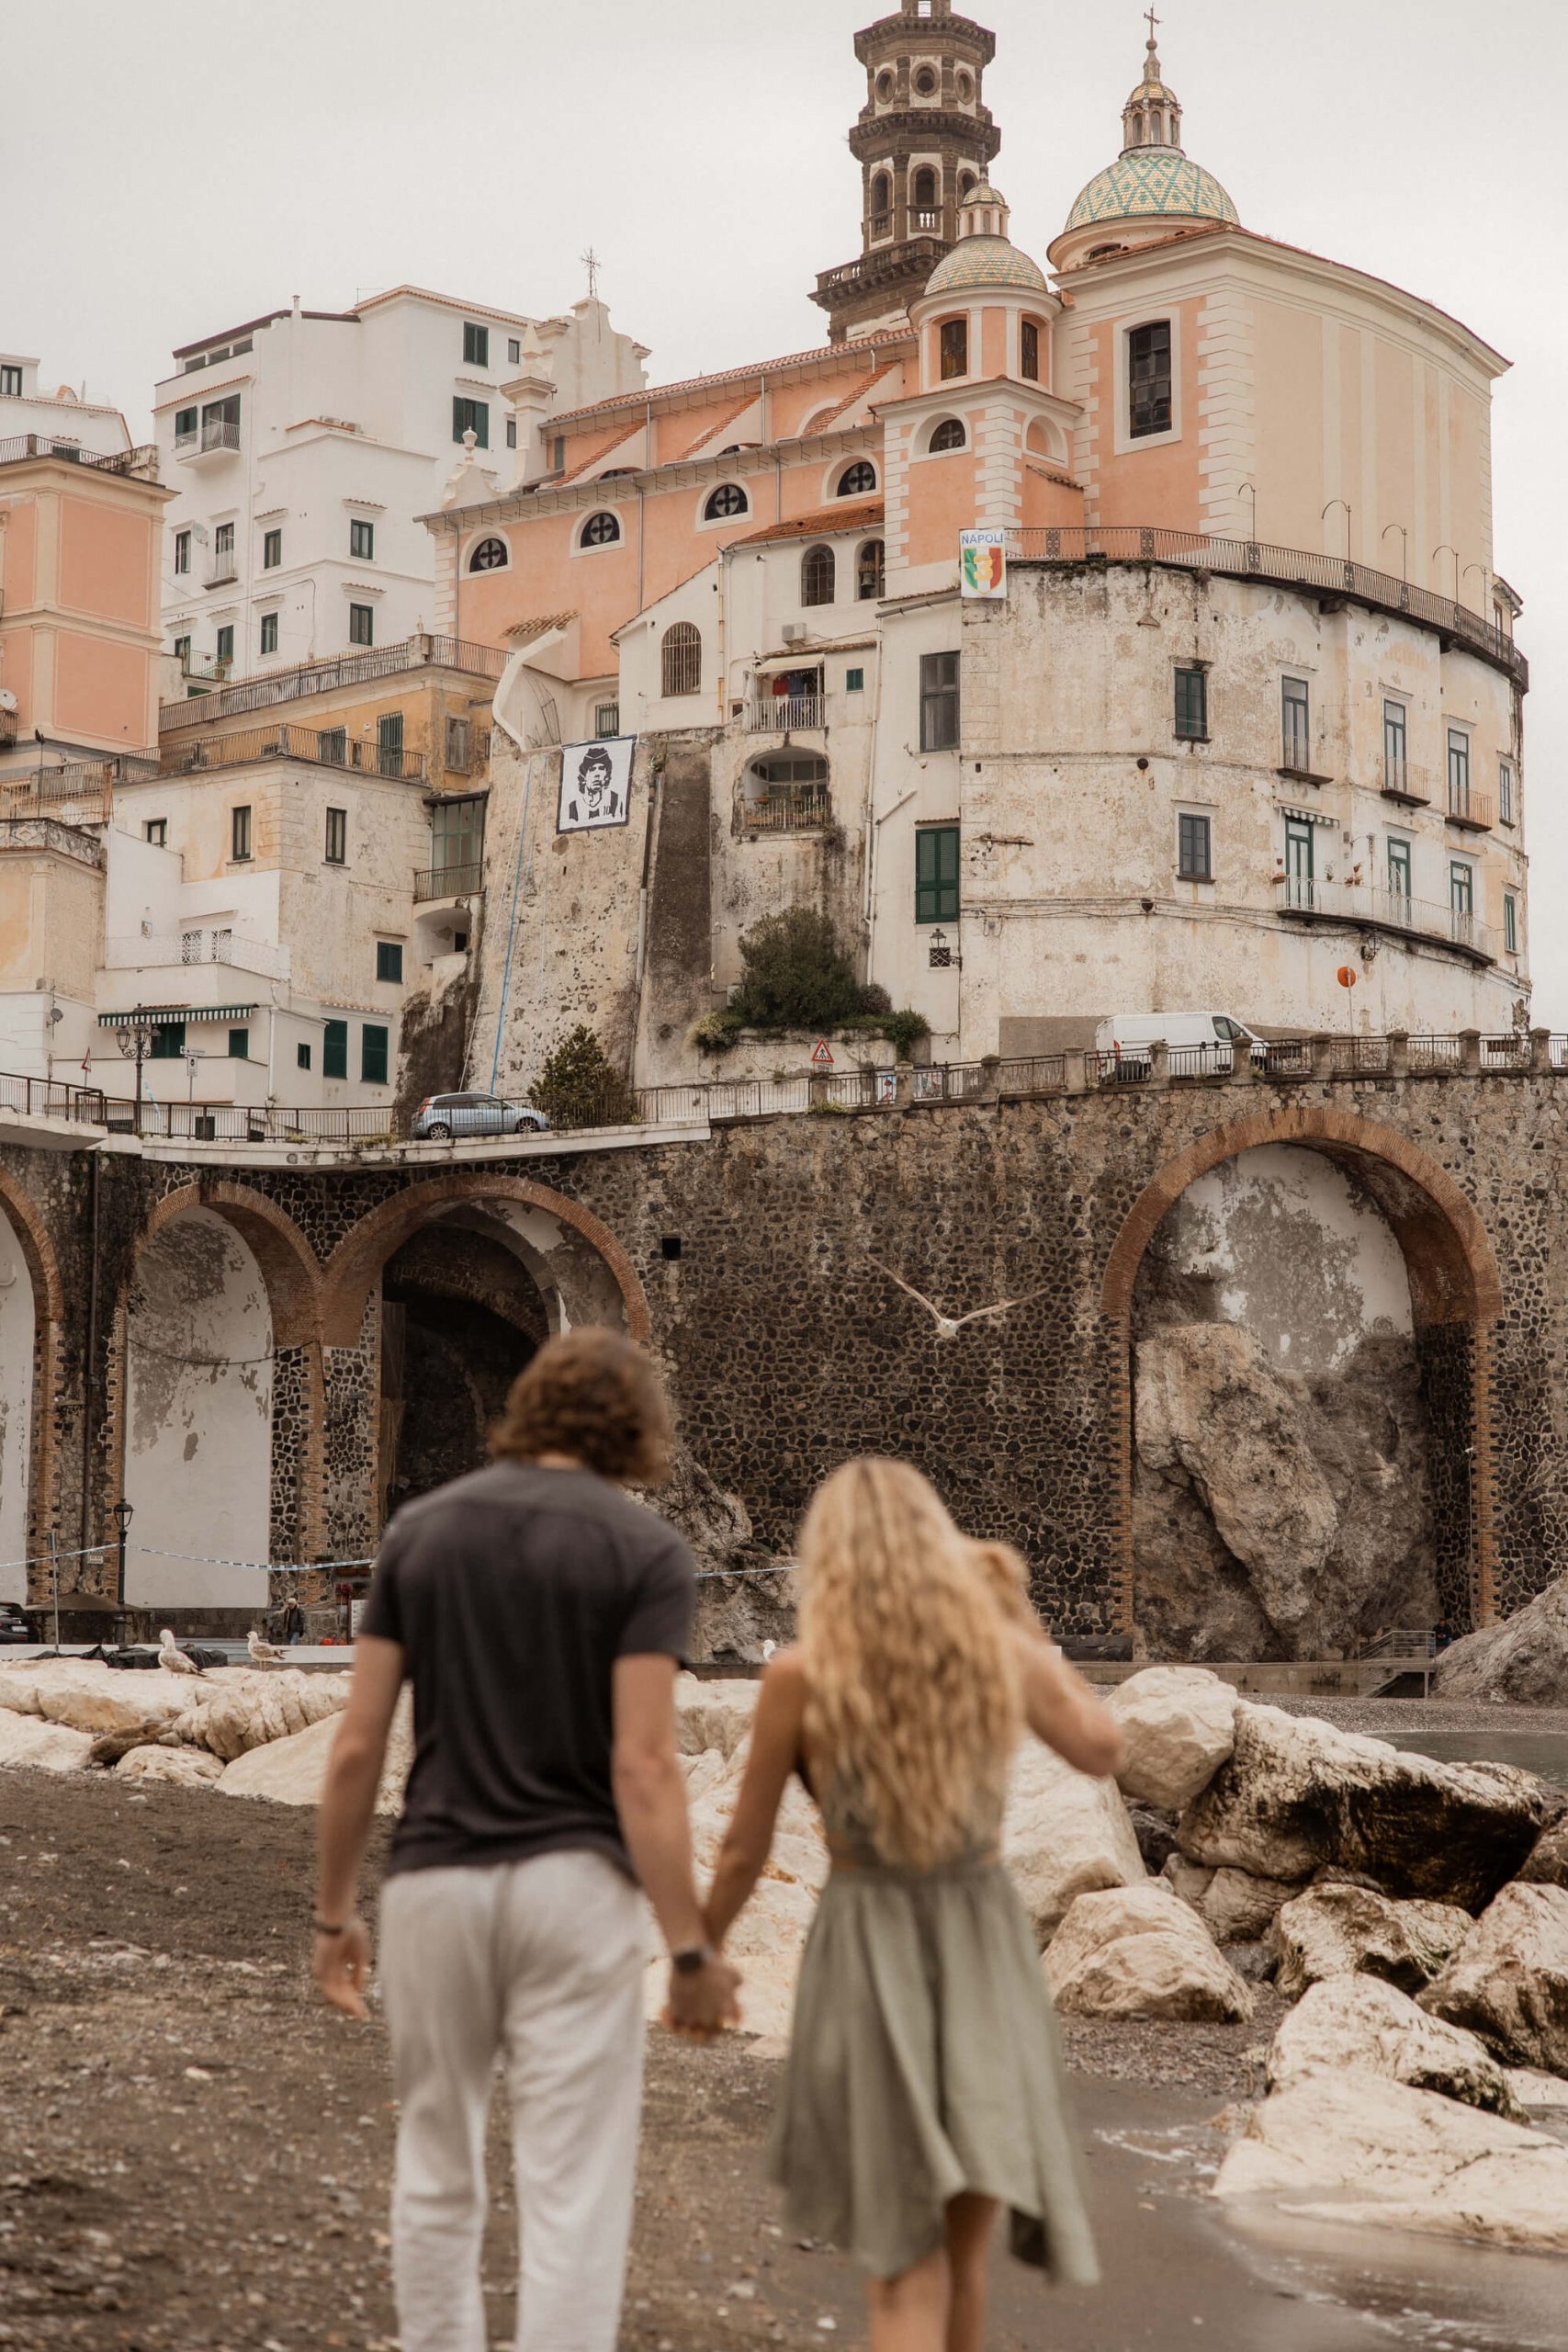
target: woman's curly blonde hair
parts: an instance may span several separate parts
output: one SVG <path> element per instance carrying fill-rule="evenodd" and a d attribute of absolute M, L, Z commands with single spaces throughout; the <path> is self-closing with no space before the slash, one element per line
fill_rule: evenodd
<path fill-rule="evenodd" d="M 923 1871 L 955 1858 L 999 1808 L 1021 1715 L 1014 1638 L 987 1568 L 957 1530 L 928 1480 L 908 1464 L 869 1458 L 844 1465 L 827 1478 L 807 1511 L 801 1532 L 800 1636 L 807 1685 L 806 1744 L 826 1771 L 843 1781 L 866 1821 L 877 1854 L 890 1863 Z"/>

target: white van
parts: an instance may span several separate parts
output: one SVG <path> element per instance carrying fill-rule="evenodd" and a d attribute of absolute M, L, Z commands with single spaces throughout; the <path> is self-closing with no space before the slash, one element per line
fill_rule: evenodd
<path fill-rule="evenodd" d="M 1244 1024 L 1224 1013 L 1209 1012 L 1173 1012 L 1159 1013 L 1116 1014 L 1100 1023 L 1096 1033 L 1096 1048 L 1113 1066 L 1111 1074 L 1123 1071 L 1129 1078 L 1147 1076 L 1154 1045 L 1162 1041 L 1168 1049 L 1171 1076 L 1193 1076 L 1227 1073 L 1232 1069 L 1234 1045 L 1246 1040 L 1252 1060 L 1262 1068 L 1268 1055 L 1264 1041 Z"/>

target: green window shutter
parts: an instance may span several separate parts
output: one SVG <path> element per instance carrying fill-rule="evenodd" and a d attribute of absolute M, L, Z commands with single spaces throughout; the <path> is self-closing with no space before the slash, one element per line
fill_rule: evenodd
<path fill-rule="evenodd" d="M 303 1070 L 309 1071 L 311 1067 L 311 1048 L 309 1043 L 301 1042 L 297 1045 L 297 1067 Z"/>
<path fill-rule="evenodd" d="M 489 448 L 489 410 L 487 402 L 474 401 L 469 403 L 472 425 L 477 436 L 477 446 L 480 448 Z"/>
<path fill-rule="evenodd" d="M 364 1023 L 361 1032 L 362 1053 L 361 1082 L 384 1085 L 388 1077 L 389 1030 L 383 1025 Z"/>
<path fill-rule="evenodd" d="M 377 978 L 378 982 L 389 982 L 401 984 L 403 952 L 400 942 L 378 941 L 377 944 Z"/>
<path fill-rule="evenodd" d="M 182 1022 L 162 1023 L 152 1030 L 148 1058 L 158 1060 L 175 1060 L 182 1057 L 186 1049 L 186 1024 Z"/>
<path fill-rule="evenodd" d="M 459 396 L 454 396 L 452 404 L 453 413 L 453 423 L 452 438 L 455 443 L 460 444 L 465 432 L 468 428 L 467 401 Z"/>
<path fill-rule="evenodd" d="M 247 1027 L 230 1028 L 228 1035 L 228 1054 L 231 1058 L 249 1059 L 248 1046 L 249 1035 Z"/>
<path fill-rule="evenodd" d="M 346 1021 L 328 1019 L 323 1025 L 323 1048 L 322 1073 L 325 1078 L 346 1079 L 348 1074 L 348 1025 Z"/>
<path fill-rule="evenodd" d="M 959 911 L 959 829 L 955 827 L 926 827 L 916 831 L 916 922 L 922 923 L 956 921 Z"/>

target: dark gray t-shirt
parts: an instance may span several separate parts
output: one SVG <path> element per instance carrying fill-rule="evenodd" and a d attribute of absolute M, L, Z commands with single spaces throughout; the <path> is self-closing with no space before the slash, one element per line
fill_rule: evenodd
<path fill-rule="evenodd" d="M 415 1754 L 389 1870 L 514 1861 L 561 1847 L 598 1849 L 630 1872 L 612 1791 L 613 1667 L 620 1656 L 686 1653 L 695 1600 L 692 1556 L 675 1529 L 593 1473 L 502 1461 L 407 1505 L 385 1533 L 360 1631 L 401 1645 L 414 1695 Z"/>

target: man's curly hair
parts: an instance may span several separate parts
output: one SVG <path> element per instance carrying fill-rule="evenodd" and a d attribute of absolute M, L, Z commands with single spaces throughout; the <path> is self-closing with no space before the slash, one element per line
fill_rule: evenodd
<path fill-rule="evenodd" d="M 584 1327 L 547 1340 L 514 1382 L 490 1446 L 495 1457 L 528 1461 L 551 1452 L 571 1456 L 603 1476 L 636 1486 L 657 1486 L 669 1476 L 673 1429 L 671 1407 L 659 1371 L 646 1351 L 605 1327 Z"/>

